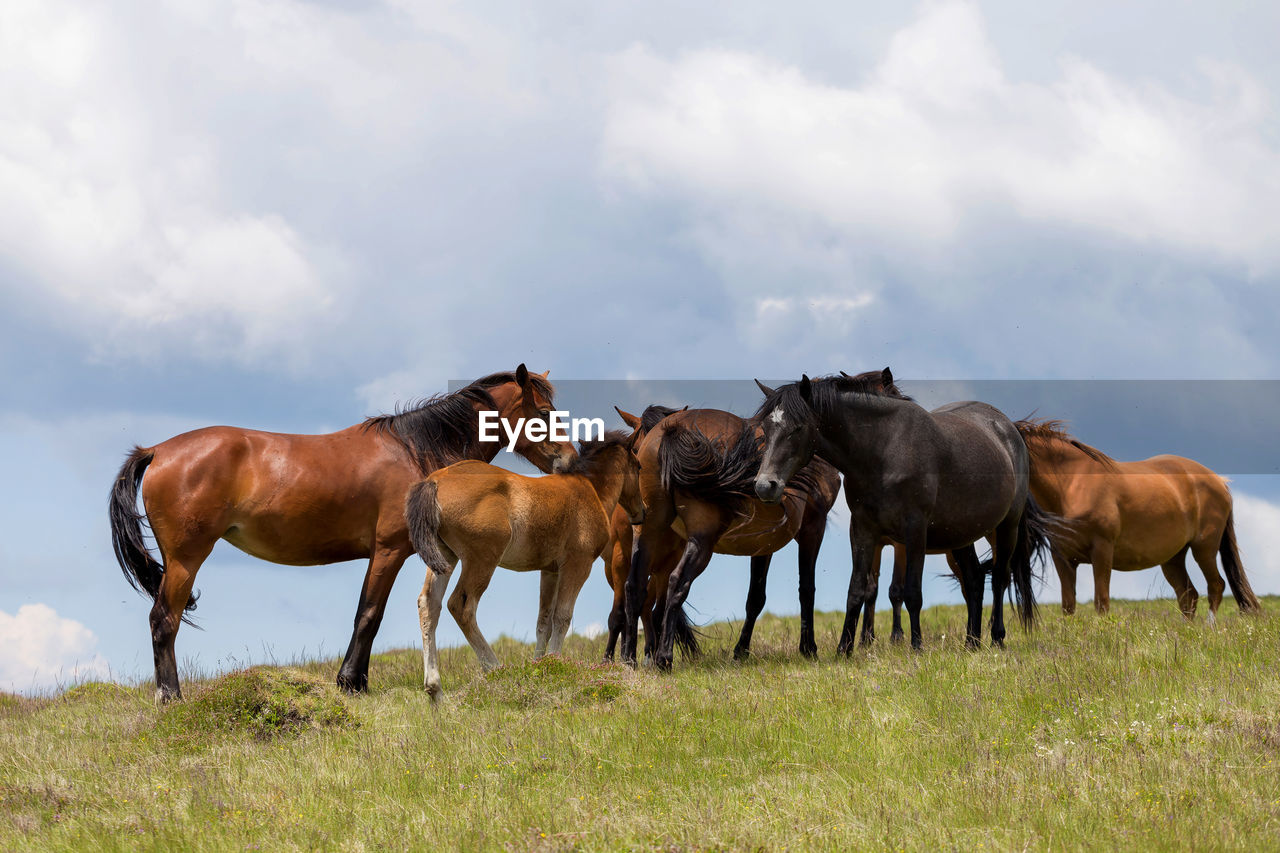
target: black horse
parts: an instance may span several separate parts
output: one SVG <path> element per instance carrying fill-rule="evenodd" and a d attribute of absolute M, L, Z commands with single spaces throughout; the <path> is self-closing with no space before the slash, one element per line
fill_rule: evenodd
<path fill-rule="evenodd" d="M 952 551 L 968 608 L 967 645 L 979 647 L 984 576 L 972 544 L 985 536 L 993 542 L 991 639 L 1000 646 L 1005 638 L 1003 599 L 1011 579 L 1021 620 L 1029 628 L 1035 618 L 1032 555 L 1047 545 L 1046 530 L 1053 520 L 1029 497 L 1029 452 L 1014 423 L 996 408 L 982 402 L 957 402 L 928 411 L 909 399 L 867 393 L 863 384 L 842 376 L 811 380 L 806 375 L 800 382 L 781 387 L 767 396 L 754 418 L 763 430 L 766 448 L 754 486 L 762 501 L 778 501 L 788 480 L 817 454 L 834 464 L 844 476 L 853 559 L 845 622 L 839 648 L 847 653 L 853 645 L 858 616 L 876 586 L 871 574 L 874 554 L 887 539 L 902 544 L 906 570 L 893 573 L 910 616 L 912 647 L 921 648 L 922 575 L 926 552 Z"/>

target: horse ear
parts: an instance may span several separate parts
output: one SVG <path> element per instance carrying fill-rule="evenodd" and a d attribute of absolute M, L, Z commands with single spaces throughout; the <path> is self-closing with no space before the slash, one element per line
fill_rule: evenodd
<path fill-rule="evenodd" d="M 754 379 L 755 383 L 764 395 L 767 397 L 774 393 L 774 389 L 771 388 L 765 385 L 757 379 Z"/>
<path fill-rule="evenodd" d="M 841 376 L 847 379 L 849 379 L 853 378 L 851 375 L 846 372 L 842 370 L 838 371 L 840 372 Z"/>
<path fill-rule="evenodd" d="M 812 387 L 810 378 L 806 374 L 802 374 L 802 378 L 799 384 L 799 391 L 802 398 L 806 403 L 812 403 Z"/>
<path fill-rule="evenodd" d="M 633 432 L 624 444 L 625 448 L 628 452 L 633 453 L 640 436 L 640 431 L 638 423 L 633 430 Z"/>
<path fill-rule="evenodd" d="M 540 374 L 540 375 L 543 379 L 547 379 L 549 376 L 549 369 Z"/>
<path fill-rule="evenodd" d="M 679 411 L 684 412 L 682 411 L 686 411 L 689 409 L 689 405 L 687 403 L 686 405 L 682 407 Z"/>
<path fill-rule="evenodd" d="M 641 419 L 633 414 L 627 412 L 616 406 L 614 407 L 625 423 L 633 429 L 638 429 L 641 423 Z"/>
<path fill-rule="evenodd" d="M 525 364 L 521 363 L 517 368 L 516 373 L 516 381 L 522 388 L 528 385 L 529 373 Z"/>
<path fill-rule="evenodd" d="M 889 367 L 887 365 L 882 372 L 882 385 L 887 388 L 893 385 L 894 381 L 893 375 Z"/>

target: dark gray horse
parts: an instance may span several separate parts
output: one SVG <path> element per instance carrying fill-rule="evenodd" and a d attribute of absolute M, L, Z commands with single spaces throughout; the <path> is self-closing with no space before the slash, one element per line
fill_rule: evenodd
<path fill-rule="evenodd" d="M 777 501 L 786 482 L 816 454 L 834 464 L 844 476 L 853 559 L 845 622 L 839 648 L 847 653 L 853 645 L 859 611 L 874 601 L 873 556 L 886 539 L 903 544 L 906 567 L 895 566 L 894 583 L 909 610 L 913 648 L 923 645 L 919 618 L 925 552 L 952 551 L 968 608 L 967 645 L 980 646 L 984 574 L 972 544 L 985 536 L 992 540 L 992 640 L 1002 646 L 1004 637 L 1003 600 L 1011 578 L 1021 621 L 1029 628 L 1035 613 L 1032 554 L 1047 545 L 1048 516 L 1036 506 L 1029 493 L 1029 453 L 1016 427 L 1002 412 L 983 402 L 957 402 L 929 411 L 910 400 L 867 393 L 844 376 L 810 380 L 806 375 L 800 382 L 781 387 L 768 395 L 755 416 L 763 431 L 766 446 L 754 487 L 762 501 Z M 864 623 L 863 641 L 869 639 L 869 626 Z"/>

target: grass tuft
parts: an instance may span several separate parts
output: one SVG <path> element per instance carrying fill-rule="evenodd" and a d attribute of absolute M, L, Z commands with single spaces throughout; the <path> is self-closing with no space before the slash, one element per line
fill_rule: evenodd
<path fill-rule="evenodd" d="M 263 742 L 282 737 L 296 736 L 311 729 L 356 728 L 358 722 L 334 687 L 297 670 L 256 667 L 223 675 L 195 691 L 189 700 L 168 705 L 157 722 L 154 734 L 185 750 L 211 744 L 224 737 L 242 734 Z"/>
<path fill-rule="evenodd" d="M 538 660 L 508 664 L 486 674 L 469 685 L 460 700 L 469 707 L 483 708 L 504 707 L 521 709 L 544 708 L 558 708 L 612 702 L 624 693 L 623 672 L 618 666 L 598 664 L 593 665 L 556 656 L 546 656 Z"/>

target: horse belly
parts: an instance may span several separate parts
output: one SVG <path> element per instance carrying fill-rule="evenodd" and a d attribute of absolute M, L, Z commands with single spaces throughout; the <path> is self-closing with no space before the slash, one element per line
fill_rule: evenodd
<path fill-rule="evenodd" d="M 284 565 L 320 565 L 358 559 L 367 559 L 371 552 L 372 528 L 362 535 L 335 535 L 331 528 L 292 518 L 264 523 L 259 520 L 247 520 L 234 525 L 221 537 L 240 550 L 257 558 Z"/>

